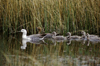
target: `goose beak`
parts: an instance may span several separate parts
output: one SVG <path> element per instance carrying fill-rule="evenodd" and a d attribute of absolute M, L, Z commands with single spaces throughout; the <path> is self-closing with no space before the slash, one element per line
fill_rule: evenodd
<path fill-rule="evenodd" d="M 16 32 L 20 32 L 22 31 L 18 31 Z"/>

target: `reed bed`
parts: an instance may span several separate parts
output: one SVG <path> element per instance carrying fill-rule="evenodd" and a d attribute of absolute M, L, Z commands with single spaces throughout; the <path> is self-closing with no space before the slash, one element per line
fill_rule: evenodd
<path fill-rule="evenodd" d="M 32 33 L 36 33 L 36 27 L 38 27 L 38 26 L 45 30 L 45 32 L 48 32 L 57 31 L 57 32 L 65 34 L 66 32 L 70 31 L 74 32 L 72 31 L 84 30 L 88 30 L 88 32 L 93 33 L 99 33 L 100 27 L 100 1 L 98 0 L 66 0 L 0 0 L 0 27 L 2 27 L 3 34 L 7 34 L 6 35 L 17 31 L 21 29 L 22 28 L 24 28 L 28 30 L 28 32 Z"/>

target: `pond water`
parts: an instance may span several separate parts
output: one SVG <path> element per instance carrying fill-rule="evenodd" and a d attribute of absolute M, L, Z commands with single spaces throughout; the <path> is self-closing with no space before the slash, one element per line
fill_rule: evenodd
<path fill-rule="evenodd" d="M 12 36 L 6 37 L 0 36 L 0 54 L 1 52 L 0 57 L 0 66 L 100 66 L 100 43 L 98 42 L 93 42 L 95 43 L 88 41 L 82 41 L 84 40 L 78 41 L 73 41 L 75 40 L 69 41 L 58 41 L 50 39 L 46 39 L 43 41 L 39 41 L 31 42 L 33 41 L 22 40 L 21 36 L 20 35 L 16 37 L 11 35 Z"/>

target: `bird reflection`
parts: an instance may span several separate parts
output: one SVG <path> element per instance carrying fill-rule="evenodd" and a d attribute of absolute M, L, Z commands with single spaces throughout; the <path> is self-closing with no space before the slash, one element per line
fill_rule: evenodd
<path fill-rule="evenodd" d="M 87 46 L 91 45 L 90 44 L 90 41 L 88 39 L 87 41 Z"/>
<path fill-rule="evenodd" d="M 100 42 L 100 37 L 93 35 L 89 35 L 87 32 L 87 38 L 88 42 L 92 42 L 90 43 L 95 44 Z"/>
<path fill-rule="evenodd" d="M 83 38 L 82 40 L 81 38 L 81 43 L 84 45 L 86 43 L 87 39 Z"/>
<path fill-rule="evenodd" d="M 54 42 L 55 47 L 56 45 L 56 43 L 65 42 L 68 40 L 53 40 Z"/>
<path fill-rule="evenodd" d="M 72 40 L 67 40 L 67 45 L 70 45 Z"/>
<path fill-rule="evenodd" d="M 68 40 L 62 40 L 58 39 L 60 40 L 54 39 L 50 38 L 52 39 L 45 39 L 45 40 L 48 44 L 52 44 L 52 45 L 56 46 L 56 44 L 62 42 L 66 42 Z"/>
<path fill-rule="evenodd" d="M 35 41 L 31 40 L 27 40 L 23 39 L 22 42 L 21 50 L 22 49 L 26 49 L 27 45 L 27 41 L 28 42 L 36 44 L 45 44 L 45 41 L 43 40 L 39 40 Z"/>

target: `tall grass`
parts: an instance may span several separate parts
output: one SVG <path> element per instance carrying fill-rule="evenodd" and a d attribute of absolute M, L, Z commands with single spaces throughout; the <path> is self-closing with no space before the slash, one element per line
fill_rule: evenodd
<path fill-rule="evenodd" d="M 41 27 L 46 31 L 44 32 L 51 32 L 55 30 L 56 31 L 60 33 L 66 33 L 68 31 L 74 31 L 83 30 L 87 30 L 92 33 L 99 33 L 100 25 L 100 3 L 99 5 L 100 1 L 98 0 L 66 0 L 4 0 L 0 0 L 0 21 L 2 25 L 0 27 L 2 27 L 4 35 L 5 33 L 7 34 L 15 32 L 23 28 L 27 29 L 28 31 L 32 33 L 36 33 L 36 27 L 40 26 Z"/>

